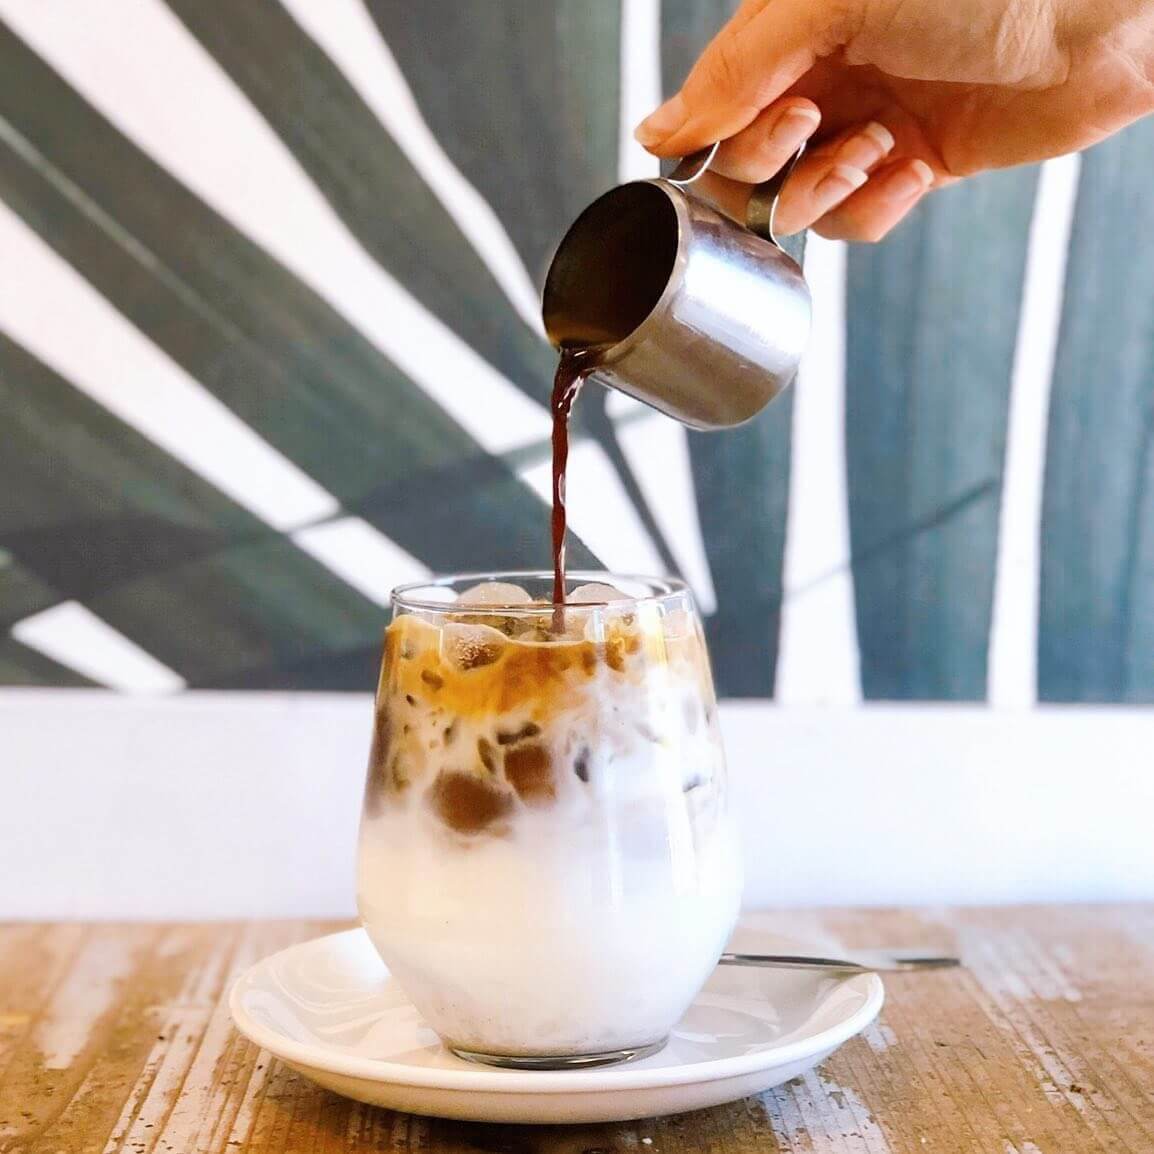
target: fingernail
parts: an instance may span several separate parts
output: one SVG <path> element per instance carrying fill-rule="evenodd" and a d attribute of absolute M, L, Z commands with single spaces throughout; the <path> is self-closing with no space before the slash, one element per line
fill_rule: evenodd
<path fill-rule="evenodd" d="M 821 119 L 820 112 L 815 108 L 799 105 L 788 107 L 774 124 L 769 135 L 769 142 L 774 151 L 793 152 L 816 131 Z"/>
<path fill-rule="evenodd" d="M 814 206 L 820 214 L 830 209 L 866 183 L 868 178 L 866 173 L 859 169 L 845 164 L 836 164 L 816 186 L 813 194 Z"/>
<path fill-rule="evenodd" d="M 915 160 L 893 172 L 885 181 L 881 191 L 887 200 L 896 203 L 908 200 L 924 192 L 931 187 L 934 181 L 933 171 L 924 161 Z"/>
<path fill-rule="evenodd" d="M 838 149 L 836 156 L 838 161 L 852 167 L 867 171 L 879 162 L 893 149 L 895 141 L 892 135 L 885 126 L 877 122 L 869 122 L 849 139 Z"/>
<path fill-rule="evenodd" d="M 679 93 L 663 104 L 637 127 L 634 134 L 635 139 L 644 146 L 656 145 L 670 136 L 684 125 L 688 118 L 688 111 L 683 98 Z"/>

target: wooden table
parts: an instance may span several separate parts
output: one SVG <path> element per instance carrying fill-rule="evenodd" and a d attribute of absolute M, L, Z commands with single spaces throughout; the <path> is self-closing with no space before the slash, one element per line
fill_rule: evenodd
<path fill-rule="evenodd" d="M 887 1004 L 879 1022 L 811 1074 L 758 1098 L 696 1114 L 592 1127 L 544 1128 L 480 1126 L 395 1115 L 347 1101 L 314 1087 L 234 1034 L 222 999 L 234 974 L 271 950 L 338 927 L 310 922 L 209 925 L 14 925 L 0 928 L 0 1150 L 24 1154 L 268 1152 L 394 1151 L 582 1154 L 759 1151 L 917 1152 L 972 1151 L 984 1154 L 1090 1154 L 1094 1151 L 1154 1152 L 1154 906 L 965 910 L 792 912 L 768 917 L 783 933 L 812 938 L 832 933 L 848 944 L 904 942 L 959 948 L 967 970 L 889 979 Z"/>

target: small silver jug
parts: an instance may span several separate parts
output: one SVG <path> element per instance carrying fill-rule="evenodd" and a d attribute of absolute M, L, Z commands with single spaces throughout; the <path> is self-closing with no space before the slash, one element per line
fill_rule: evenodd
<path fill-rule="evenodd" d="M 753 417 L 792 381 L 809 336 L 811 297 L 799 265 L 778 245 L 772 225 L 778 196 L 801 151 L 773 178 L 753 191 L 744 228 L 689 191 L 693 183 L 708 169 L 718 145 L 683 160 L 668 177 L 625 184 L 609 191 L 584 210 L 564 236 L 550 266 L 543 294 L 543 317 L 548 338 L 556 347 L 589 346 L 597 348 L 593 379 L 616 388 L 699 430 L 735 426 Z"/>

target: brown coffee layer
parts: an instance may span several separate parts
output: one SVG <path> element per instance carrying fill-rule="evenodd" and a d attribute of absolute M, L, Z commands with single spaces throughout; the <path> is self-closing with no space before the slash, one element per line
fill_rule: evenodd
<path fill-rule="evenodd" d="M 604 623 L 604 639 L 593 641 L 578 635 L 559 639 L 531 622 L 463 614 L 436 626 L 415 616 L 400 616 L 388 629 L 366 801 L 368 812 L 377 812 L 392 797 L 399 803 L 417 781 L 425 783 L 416 797 L 452 831 L 467 838 L 483 833 L 502 836 L 516 807 L 545 808 L 555 803 L 564 776 L 571 775 L 578 788 L 588 787 L 590 749 L 584 744 L 560 756 L 554 726 L 571 725 L 573 713 L 588 710 L 591 695 L 644 692 L 647 678 L 664 685 L 673 665 L 676 679 L 698 685 L 710 700 L 712 693 L 703 640 L 696 628 L 670 637 L 660 628 L 642 629 L 630 613 Z M 490 627 L 494 619 L 503 623 L 503 630 Z"/>

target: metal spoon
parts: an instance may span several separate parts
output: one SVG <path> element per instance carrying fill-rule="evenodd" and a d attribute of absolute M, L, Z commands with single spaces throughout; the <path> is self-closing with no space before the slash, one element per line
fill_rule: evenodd
<path fill-rule="evenodd" d="M 719 964 L 779 968 L 832 970 L 849 973 L 874 972 L 905 972 L 928 969 L 941 969 L 959 966 L 962 962 L 956 957 L 932 954 L 918 949 L 908 948 L 893 950 L 870 949 L 854 951 L 841 958 L 802 955 L 774 954 L 726 953 L 719 958 Z"/>

